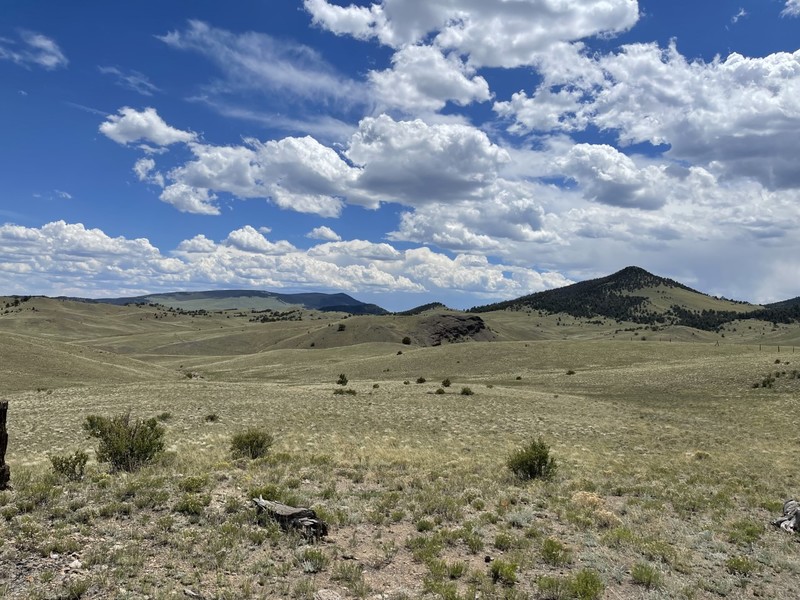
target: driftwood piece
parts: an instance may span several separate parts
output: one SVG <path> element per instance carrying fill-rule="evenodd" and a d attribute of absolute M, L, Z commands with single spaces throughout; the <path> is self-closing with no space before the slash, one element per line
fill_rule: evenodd
<path fill-rule="evenodd" d="M 265 500 L 260 496 L 252 499 L 257 508 L 258 514 L 265 513 L 280 524 L 285 529 L 295 529 L 302 533 L 305 537 L 318 539 L 328 535 L 328 525 L 318 518 L 314 510 L 308 508 L 292 507 L 278 502 Z"/>
<path fill-rule="evenodd" d="M 783 508 L 783 516 L 780 518 L 772 522 L 773 525 L 790 532 L 800 532 L 800 503 L 793 499 L 785 501 Z"/>
<path fill-rule="evenodd" d="M 2 401 L 0 404 L 0 490 L 4 490 L 8 485 L 10 478 L 10 468 L 5 462 L 5 458 L 8 442 L 8 436 L 6 424 L 8 405 L 8 401 Z"/>

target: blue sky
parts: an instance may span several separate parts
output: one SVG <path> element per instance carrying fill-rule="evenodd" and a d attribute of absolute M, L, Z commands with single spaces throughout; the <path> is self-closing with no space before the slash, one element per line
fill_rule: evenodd
<path fill-rule="evenodd" d="M 638 265 L 710 293 L 760 303 L 800 296 L 800 0 L 716 2 L 605 0 L 388 0 L 352 4 L 325 0 L 81 3 L 5 0 L 0 30 L 0 292 L 97 297 L 177 290 L 247 288 L 287 291 L 340 291 L 397 310 L 436 300 L 460 308 L 515 297 Z"/>

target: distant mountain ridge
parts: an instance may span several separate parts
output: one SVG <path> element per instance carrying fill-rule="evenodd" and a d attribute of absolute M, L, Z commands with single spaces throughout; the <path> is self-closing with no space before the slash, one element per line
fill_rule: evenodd
<path fill-rule="evenodd" d="M 210 290 L 206 291 L 179 292 L 148 294 L 140 296 L 93 299 L 92 302 L 120 305 L 144 303 L 152 303 L 186 310 L 263 309 L 281 309 L 293 306 L 298 306 L 311 310 L 331 312 L 345 312 L 356 315 L 381 315 L 390 312 L 375 304 L 365 303 L 343 293 L 328 294 L 324 293 L 302 293 L 286 294 L 260 290 Z"/>
<path fill-rule="evenodd" d="M 649 325 L 681 325 L 715 332 L 728 322 L 741 319 L 756 319 L 778 323 L 800 322 L 800 298 L 763 306 L 712 297 L 671 279 L 660 277 L 638 267 L 631 266 L 611 275 L 521 297 L 513 300 L 472 308 L 470 312 L 480 313 L 501 310 L 535 310 L 550 314 L 565 313 L 578 318 L 603 318 Z"/>

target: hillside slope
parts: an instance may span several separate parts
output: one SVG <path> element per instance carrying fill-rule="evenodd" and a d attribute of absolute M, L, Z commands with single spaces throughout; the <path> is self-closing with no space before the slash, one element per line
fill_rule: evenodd
<path fill-rule="evenodd" d="M 766 306 L 756 305 L 709 296 L 673 280 L 657 276 L 637 267 L 628 267 L 611 275 L 529 295 L 499 303 L 474 308 L 469 312 L 480 313 L 495 311 L 538 311 L 541 315 L 562 313 L 582 319 L 607 318 L 615 321 L 649 325 L 661 325 L 683 326 L 708 331 L 719 331 L 724 325 L 741 320 L 754 320 L 776 323 L 792 323 L 800 321 L 800 302 L 788 301 Z"/>

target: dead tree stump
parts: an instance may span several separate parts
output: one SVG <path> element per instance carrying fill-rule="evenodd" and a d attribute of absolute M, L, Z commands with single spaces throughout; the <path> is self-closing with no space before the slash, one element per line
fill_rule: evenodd
<path fill-rule="evenodd" d="M 8 485 L 10 478 L 10 468 L 5 462 L 5 458 L 8 442 L 8 436 L 6 424 L 8 405 L 8 401 L 2 401 L 0 404 L 0 490 L 4 490 Z"/>
<path fill-rule="evenodd" d="M 318 539 L 328 535 L 328 525 L 318 518 L 313 509 L 293 507 L 277 502 L 265 500 L 260 496 L 252 499 L 257 508 L 258 514 L 266 513 L 270 517 L 275 520 L 285 529 L 294 529 L 300 532 L 304 537 Z"/>

